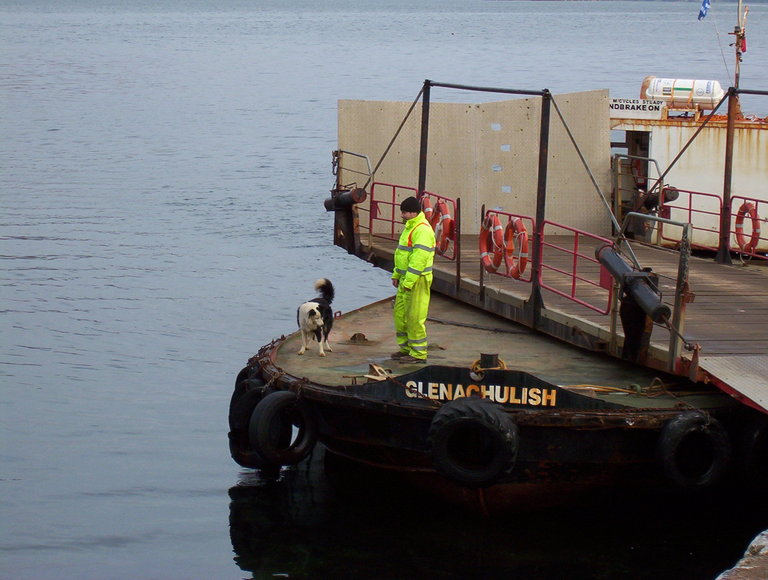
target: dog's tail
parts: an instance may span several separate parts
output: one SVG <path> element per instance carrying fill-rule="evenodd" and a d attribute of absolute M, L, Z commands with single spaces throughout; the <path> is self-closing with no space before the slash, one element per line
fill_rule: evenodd
<path fill-rule="evenodd" d="M 330 304 L 333 300 L 335 296 L 335 291 L 333 285 L 330 280 L 325 278 L 321 278 L 316 281 L 314 287 L 316 291 L 320 292 L 321 296 Z"/>

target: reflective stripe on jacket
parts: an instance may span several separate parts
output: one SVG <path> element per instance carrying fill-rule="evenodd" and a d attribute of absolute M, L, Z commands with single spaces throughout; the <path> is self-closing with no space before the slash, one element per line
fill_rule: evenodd
<path fill-rule="evenodd" d="M 412 288 L 419 275 L 431 274 L 435 250 L 435 236 L 431 226 L 421 211 L 417 216 L 407 221 L 399 239 L 398 245 L 394 254 L 394 270 L 391 278 L 400 280 L 400 284 L 409 289 Z"/>

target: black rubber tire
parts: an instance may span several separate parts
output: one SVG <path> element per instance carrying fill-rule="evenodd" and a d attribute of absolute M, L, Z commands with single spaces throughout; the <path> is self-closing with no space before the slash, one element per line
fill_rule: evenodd
<path fill-rule="evenodd" d="M 249 428 L 249 438 L 251 445 L 265 460 L 283 465 L 295 465 L 307 456 L 313 449 L 317 441 L 317 421 L 311 408 L 292 391 L 275 391 L 265 396 L 256 406 L 250 419 Z M 295 438 L 292 434 L 295 427 L 297 431 Z"/>
<path fill-rule="evenodd" d="M 230 454 L 234 461 L 243 467 L 258 469 L 274 468 L 275 464 L 264 459 L 258 452 L 251 448 L 249 441 L 248 430 L 251 416 L 256 406 L 264 397 L 267 390 L 258 365 L 243 368 L 237 376 L 234 390 L 230 400 L 228 418 L 230 431 L 228 435 Z"/>
<path fill-rule="evenodd" d="M 689 489 L 701 489 L 715 486 L 723 480 L 727 472 L 731 459 L 731 445 L 729 436 L 722 424 L 716 419 L 697 411 L 689 411 L 681 414 L 668 422 L 662 430 L 659 439 L 659 455 L 665 475 L 679 487 Z"/>
<path fill-rule="evenodd" d="M 431 458 L 435 469 L 449 479 L 466 487 L 485 487 L 494 484 L 504 475 L 508 475 L 514 469 L 519 445 L 519 432 L 517 426 L 506 412 L 498 405 L 485 399 L 471 397 L 457 399 L 442 406 L 433 417 L 428 434 Z"/>
<path fill-rule="evenodd" d="M 231 425 L 233 411 L 239 400 L 246 392 L 264 385 L 264 381 L 259 364 L 254 362 L 254 364 L 243 368 L 237 375 L 234 388 L 229 405 L 229 416 Z"/>

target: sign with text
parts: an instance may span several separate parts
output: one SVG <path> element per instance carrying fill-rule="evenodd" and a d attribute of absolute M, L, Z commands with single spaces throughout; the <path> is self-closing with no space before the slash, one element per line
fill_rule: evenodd
<path fill-rule="evenodd" d="M 610 117 L 624 119 L 662 119 L 662 110 L 665 106 L 665 102 L 660 100 L 632 99 L 610 99 Z"/>

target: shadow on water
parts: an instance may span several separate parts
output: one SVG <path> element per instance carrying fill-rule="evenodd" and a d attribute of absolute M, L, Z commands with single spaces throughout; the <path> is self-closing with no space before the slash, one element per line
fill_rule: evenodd
<path fill-rule="evenodd" d="M 255 472 L 244 473 L 239 483 L 230 489 L 230 531 L 236 564 L 255 578 L 334 579 L 473 579 L 582 580 L 622 579 L 643 580 L 709 580 L 735 564 L 754 535 L 768 526 L 767 512 L 729 500 L 624 494 L 615 489 L 555 507 L 522 509 L 498 517 L 484 518 L 435 500 L 421 492 L 395 483 L 386 473 L 348 465 L 340 461 L 326 462 L 324 450 L 318 448 L 306 462 L 271 477 Z"/>

